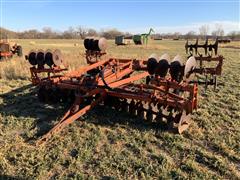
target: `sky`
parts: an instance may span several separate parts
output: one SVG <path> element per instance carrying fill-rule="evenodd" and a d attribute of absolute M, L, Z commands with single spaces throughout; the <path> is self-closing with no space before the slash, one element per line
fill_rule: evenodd
<path fill-rule="evenodd" d="M 240 0 L 127 0 L 54 0 L 0 0 L 0 11 L 1 27 L 16 31 L 21 31 L 31 29 L 36 29 L 40 30 L 44 27 L 50 27 L 54 30 L 61 31 L 67 30 L 69 26 L 75 27 L 80 26 L 88 28 L 93 28 L 99 31 L 114 28 L 124 32 L 139 33 L 147 32 L 150 28 L 154 29 L 156 33 L 172 33 L 176 32 L 185 33 L 192 30 L 198 32 L 200 26 L 207 24 L 209 27 L 209 32 L 215 30 L 216 24 L 220 24 L 226 33 L 233 31 L 240 31 Z"/>

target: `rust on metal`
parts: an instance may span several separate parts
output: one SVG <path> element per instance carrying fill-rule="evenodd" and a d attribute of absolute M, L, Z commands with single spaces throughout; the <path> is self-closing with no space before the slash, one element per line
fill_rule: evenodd
<path fill-rule="evenodd" d="M 56 63 L 49 63 L 51 67 L 39 66 L 34 55 L 29 53 L 28 61 L 34 66 L 30 68 L 31 76 L 31 80 L 33 84 L 39 87 L 38 97 L 40 101 L 48 103 L 48 99 L 55 102 L 59 101 L 72 100 L 72 105 L 62 118 L 48 133 L 44 135 L 38 140 L 37 144 L 41 144 L 47 141 L 53 135 L 61 131 L 66 126 L 72 123 L 97 105 L 102 106 L 109 106 L 118 111 L 130 112 L 130 114 L 139 116 L 148 121 L 165 123 L 170 128 L 176 129 L 177 132 L 181 134 L 189 127 L 191 114 L 197 109 L 198 82 L 190 83 L 184 80 L 187 78 L 185 71 L 187 71 L 187 74 L 200 73 L 221 74 L 221 70 L 223 58 L 222 56 L 214 57 L 201 57 L 192 58 L 190 63 L 186 66 L 180 62 L 181 58 L 178 54 L 174 59 L 170 64 L 168 57 L 163 67 L 161 62 L 153 56 L 146 60 L 110 58 L 103 58 L 100 62 L 98 57 L 90 61 L 87 54 L 86 59 L 89 65 L 79 68 L 78 70 L 65 72 L 68 68 L 61 67 Z M 105 50 L 105 40 L 96 46 L 99 41 L 91 40 L 84 41 L 87 53 L 91 52 L 91 58 L 102 56 L 101 48 Z M 221 63 L 214 69 L 205 69 L 197 68 L 191 61 L 215 61 Z M 176 80 L 174 72 L 175 67 L 180 78 Z M 152 67 L 153 62 L 156 68 Z M 43 78 L 42 74 L 46 74 Z"/>

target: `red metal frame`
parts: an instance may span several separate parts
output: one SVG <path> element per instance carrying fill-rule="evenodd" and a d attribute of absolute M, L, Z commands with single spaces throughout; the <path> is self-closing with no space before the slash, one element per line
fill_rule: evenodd
<path fill-rule="evenodd" d="M 62 74 L 62 72 L 68 69 L 56 68 L 58 67 L 47 69 L 39 69 L 35 67 L 30 68 L 32 84 L 42 87 L 46 86 L 50 88 L 53 87 L 65 90 L 75 90 L 75 101 L 70 109 L 66 113 L 56 126 L 41 138 L 37 143 L 40 144 L 50 138 L 52 134 L 61 130 L 65 126 L 73 122 L 101 102 L 103 102 L 106 97 L 116 98 L 133 102 L 126 105 L 131 106 L 133 103 L 138 104 L 141 102 L 157 105 L 170 108 L 180 113 L 186 112 L 188 115 L 193 112 L 193 110 L 197 108 L 197 84 L 191 85 L 184 83 L 178 83 L 169 79 L 164 79 L 157 77 L 152 77 L 150 84 L 140 83 L 135 83 L 138 81 L 149 76 L 147 69 L 145 60 L 125 59 L 120 59 L 112 58 L 97 62 L 88 66 L 82 67 L 78 70 L 73 71 Z M 98 95 L 98 99 L 92 101 L 92 103 L 80 109 L 79 108 L 84 99 L 88 97 L 95 99 Z M 188 97 L 183 97 L 174 91 L 179 91 L 187 93 Z M 179 123 L 181 115 L 178 119 L 176 116 L 174 122 Z M 141 110 L 146 112 L 150 111 L 141 107 Z M 41 77 L 41 74 L 46 74 L 46 77 Z M 152 114 L 157 115 L 157 112 L 152 111 Z M 91 74 L 93 70 L 98 73 Z M 167 117 L 167 115 L 163 115 L 163 117 Z"/>
<path fill-rule="evenodd" d="M 198 61 L 199 61 L 200 65 L 200 66 L 195 69 L 194 72 L 194 73 L 205 74 L 217 75 L 221 75 L 222 72 L 223 60 L 224 59 L 223 56 L 212 57 L 208 56 L 207 57 L 199 56 L 194 58 Z M 217 62 L 217 63 L 216 67 L 212 68 L 204 68 L 203 65 L 204 62 Z"/>

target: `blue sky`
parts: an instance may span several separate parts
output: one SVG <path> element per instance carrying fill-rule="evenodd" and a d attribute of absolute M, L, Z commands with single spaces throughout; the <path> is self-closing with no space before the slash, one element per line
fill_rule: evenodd
<path fill-rule="evenodd" d="M 133 33 L 137 32 L 142 33 L 153 27 L 156 32 L 178 32 L 185 33 L 191 30 L 198 31 L 198 29 L 201 25 L 206 24 L 209 26 L 209 31 L 214 30 L 216 24 L 221 24 L 226 33 L 233 30 L 240 30 L 239 17 L 239 8 L 240 10 L 239 0 L 192 0 L 149 0 L 151 1 L 143 0 L 116 0 L 118 1 L 110 0 L 68 0 L 0 0 L 1 4 L 1 26 L 13 30 L 20 31 L 34 28 L 40 30 L 44 27 L 50 27 L 55 30 L 64 31 L 70 26 L 75 27 L 79 25 L 90 28 L 94 28 L 98 30 L 116 28 L 124 32 L 128 31 Z"/>

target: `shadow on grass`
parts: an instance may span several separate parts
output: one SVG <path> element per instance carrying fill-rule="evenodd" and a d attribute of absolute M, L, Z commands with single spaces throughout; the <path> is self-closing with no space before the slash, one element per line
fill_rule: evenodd
<path fill-rule="evenodd" d="M 126 112 L 120 111 L 118 111 L 109 107 L 99 106 L 98 106 L 86 115 L 88 116 L 86 117 L 90 117 L 87 121 L 87 122 L 92 123 L 96 125 L 105 126 L 115 127 L 116 126 L 122 126 L 126 127 L 127 126 L 131 128 L 136 129 L 140 131 L 146 131 L 155 130 L 157 134 L 158 133 L 162 131 L 167 131 L 168 129 L 166 125 L 155 122 L 148 121 L 137 116 L 134 116 Z"/>
<path fill-rule="evenodd" d="M 23 134 L 23 138 L 27 140 L 34 140 L 38 138 L 50 130 L 56 123 L 64 114 L 70 106 L 69 102 L 65 104 L 64 103 L 50 104 L 52 105 L 40 103 L 37 97 L 37 88 L 30 84 L 0 95 L 0 98 L 2 98 L 3 102 L 0 106 L 0 110 L 5 117 L 10 116 L 17 117 L 12 120 L 19 121 L 33 121 L 27 130 L 26 128 L 24 132 L 35 130 L 36 132 L 34 137 L 30 138 Z M 110 126 L 114 127 L 116 124 L 125 126 L 129 126 L 140 131 L 156 130 L 157 133 L 163 131 L 161 130 L 166 130 L 166 127 L 162 127 L 159 123 L 153 122 L 149 122 L 145 120 L 131 115 L 125 112 L 120 112 L 115 110 L 108 107 L 98 106 L 91 110 L 82 118 L 88 122 L 98 125 L 105 126 Z"/>
<path fill-rule="evenodd" d="M 17 120 L 18 121 L 25 121 L 27 125 L 29 123 L 27 121 L 32 122 L 31 126 L 27 127 L 28 129 L 25 131 L 30 131 L 36 128 L 37 132 L 36 137 L 40 136 L 48 131 L 53 125 L 55 120 L 61 117 L 64 113 L 67 105 L 59 104 L 54 104 L 52 105 L 40 103 L 37 96 L 37 88 L 29 84 L 0 95 L 0 99 L 2 99 L 2 103 L 0 105 L 0 111 L 6 121 L 16 121 L 16 122 L 12 122 L 17 124 Z"/>
<path fill-rule="evenodd" d="M 0 174 L 0 180 L 24 180 L 24 178 L 11 176 L 5 175 Z"/>

